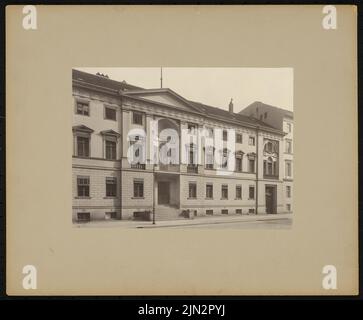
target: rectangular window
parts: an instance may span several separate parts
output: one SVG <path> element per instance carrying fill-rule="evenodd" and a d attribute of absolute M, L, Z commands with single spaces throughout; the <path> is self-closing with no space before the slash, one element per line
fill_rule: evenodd
<path fill-rule="evenodd" d="M 135 124 L 142 125 L 143 123 L 143 117 L 142 113 L 134 112 L 133 113 L 133 124 Z"/>
<path fill-rule="evenodd" d="M 89 138 L 87 137 L 77 136 L 77 156 L 82 157 L 89 157 Z"/>
<path fill-rule="evenodd" d="M 235 212 L 236 214 L 240 214 L 241 216 L 242 212 L 242 209 L 236 209 Z"/>
<path fill-rule="evenodd" d="M 142 180 L 134 180 L 134 198 L 143 198 L 144 196 L 144 181 Z"/>
<path fill-rule="evenodd" d="M 222 208 L 221 213 L 226 215 L 227 213 L 228 215 L 228 209 L 223 209 Z"/>
<path fill-rule="evenodd" d="M 236 187 L 236 199 L 242 199 L 242 186 L 238 185 Z"/>
<path fill-rule="evenodd" d="M 106 212 L 105 215 L 105 219 L 108 220 L 116 220 L 117 218 L 117 213 L 115 212 Z"/>
<path fill-rule="evenodd" d="M 228 166 L 228 152 L 224 150 L 222 156 L 222 162 L 221 167 L 223 168 L 227 168 Z"/>
<path fill-rule="evenodd" d="M 236 167 L 236 171 L 238 172 L 242 172 L 242 158 L 240 157 L 236 157 L 235 161 L 236 161 L 235 163 Z"/>
<path fill-rule="evenodd" d="M 291 204 L 287 204 L 286 207 L 287 211 L 290 212 L 291 210 Z"/>
<path fill-rule="evenodd" d="M 109 107 L 105 107 L 105 119 L 112 120 L 116 120 L 116 109 Z"/>
<path fill-rule="evenodd" d="M 107 140 L 105 142 L 105 147 L 106 153 L 105 151 L 106 157 L 106 159 L 111 160 L 116 160 L 116 142 L 117 141 Z"/>
<path fill-rule="evenodd" d="M 287 132 L 289 132 L 290 133 L 292 128 L 291 123 L 287 123 Z"/>
<path fill-rule="evenodd" d="M 206 209 L 206 215 L 213 215 L 213 210 L 208 209 L 207 211 Z"/>
<path fill-rule="evenodd" d="M 249 200 L 251 200 L 255 199 L 255 187 L 253 186 L 249 186 Z"/>
<path fill-rule="evenodd" d="M 206 169 L 213 169 L 214 167 L 214 157 L 213 152 L 207 152 L 206 157 L 206 166 L 205 164 Z"/>
<path fill-rule="evenodd" d="M 241 145 L 242 141 L 242 134 L 236 133 L 236 143 L 240 143 Z"/>
<path fill-rule="evenodd" d="M 117 191 L 117 178 L 115 177 L 106 177 L 106 197 L 116 197 Z"/>
<path fill-rule="evenodd" d="M 197 187 L 196 183 L 189 183 L 189 198 L 192 199 L 196 199 L 197 197 Z"/>
<path fill-rule="evenodd" d="M 286 186 L 286 196 L 287 198 L 291 198 L 291 186 Z"/>
<path fill-rule="evenodd" d="M 267 112 L 265 112 L 264 115 L 264 119 L 268 118 L 267 117 Z"/>
<path fill-rule="evenodd" d="M 78 212 L 77 215 L 77 220 L 80 222 L 89 222 L 90 220 L 90 213 L 88 212 Z"/>
<path fill-rule="evenodd" d="M 228 137 L 228 135 L 227 130 L 223 130 L 223 141 L 227 141 Z"/>
<path fill-rule="evenodd" d="M 286 160 L 285 167 L 286 165 L 286 170 L 285 174 L 286 172 L 286 177 L 291 177 L 292 175 L 291 162 L 287 161 Z"/>
<path fill-rule="evenodd" d="M 228 199 L 228 185 L 222 185 L 221 190 L 221 198 L 224 199 Z"/>
<path fill-rule="evenodd" d="M 76 113 L 80 115 L 84 115 L 89 116 L 89 103 L 87 102 L 77 101 L 76 104 Z"/>
<path fill-rule="evenodd" d="M 194 149 L 191 147 L 189 150 L 189 163 L 190 165 L 194 165 L 195 160 L 194 157 L 195 159 L 194 153 Z"/>
<path fill-rule="evenodd" d="M 213 197 L 213 185 L 211 184 L 207 184 L 206 187 L 206 198 L 208 199 L 212 199 Z"/>
<path fill-rule="evenodd" d="M 133 214 L 133 220 L 144 221 L 149 221 L 151 220 L 150 211 L 134 211 Z"/>
<path fill-rule="evenodd" d="M 255 209 L 250 208 L 248 211 L 249 214 L 254 214 L 255 213 Z"/>
<path fill-rule="evenodd" d="M 77 193 L 78 197 L 89 197 L 90 192 L 90 178 L 87 176 L 78 176 L 77 179 Z"/>
<path fill-rule="evenodd" d="M 285 148 L 285 152 L 291 154 L 292 152 L 292 141 L 286 140 Z"/>
<path fill-rule="evenodd" d="M 254 146 L 255 146 L 255 137 L 251 136 L 249 138 L 249 145 Z"/>
<path fill-rule="evenodd" d="M 249 159 L 248 164 L 249 162 L 249 171 L 250 173 L 254 173 L 255 171 L 255 160 L 253 159 Z"/>

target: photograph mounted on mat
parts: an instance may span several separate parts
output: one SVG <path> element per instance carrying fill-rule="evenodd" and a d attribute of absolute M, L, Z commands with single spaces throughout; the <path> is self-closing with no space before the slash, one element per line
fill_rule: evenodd
<path fill-rule="evenodd" d="M 288 228 L 292 225 L 293 153 L 293 68 L 73 68 L 72 73 L 72 93 L 74 98 L 72 175 L 73 191 L 72 195 L 73 209 L 72 220 L 77 227 L 178 228 Z"/>
<path fill-rule="evenodd" d="M 355 295 L 359 292 L 358 235 L 357 18 L 357 7 L 345 5 L 212 5 L 168 6 L 156 5 L 8 5 L 6 11 L 6 291 L 10 296 L 104 296 L 232 296 Z"/>

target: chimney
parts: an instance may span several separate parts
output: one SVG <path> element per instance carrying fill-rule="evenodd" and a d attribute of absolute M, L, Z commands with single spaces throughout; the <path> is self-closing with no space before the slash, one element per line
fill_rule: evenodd
<path fill-rule="evenodd" d="M 231 97 L 231 100 L 229 104 L 229 112 L 231 113 L 235 112 L 233 110 L 233 100 Z"/>

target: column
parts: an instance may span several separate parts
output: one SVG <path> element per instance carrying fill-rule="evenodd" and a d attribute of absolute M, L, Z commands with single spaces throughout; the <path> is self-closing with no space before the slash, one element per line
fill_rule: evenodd
<path fill-rule="evenodd" d="M 187 172 L 187 163 L 188 155 L 186 154 L 187 150 L 186 151 L 186 146 L 188 142 L 188 135 L 186 134 L 188 127 L 187 122 L 183 121 L 181 121 L 180 124 L 180 172 Z"/>
<path fill-rule="evenodd" d="M 157 132 L 155 132 L 155 128 L 153 126 L 153 115 L 149 114 L 146 114 L 145 128 L 146 136 L 145 142 L 146 152 L 146 169 L 151 170 L 153 169 L 153 163 L 154 159 L 153 154 L 153 149 L 154 147 L 153 142 L 156 137 L 155 134 L 157 134 Z"/>
<path fill-rule="evenodd" d="M 204 150 L 203 147 L 204 147 L 202 143 L 202 133 L 204 129 L 204 125 L 198 125 L 197 136 L 198 154 L 198 173 L 200 174 L 204 174 L 205 162 Z"/>
<path fill-rule="evenodd" d="M 256 164 L 256 171 L 258 165 L 258 179 L 263 179 L 263 171 L 264 173 L 263 166 L 263 148 L 264 138 L 260 133 L 257 137 L 256 135 L 256 150 L 257 160 L 255 166 Z M 258 150 L 257 148 L 258 145 Z"/>
<path fill-rule="evenodd" d="M 278 178 L 279 180 L 283 180 L 284 176 L 284 159 L 283 155 L 284 153 L 283 144 L 283 140 L 281 139 L 278 140 L 279 146 L 278 151 L 279 149 L 278 160 L 279 165 L 278 168 L 278 173 L 279 177 Z"/>
<path fill-rule="evenodd" d="M 131 114 L 130 110 L 127 110 L 123 109 L 122 112 L 122 156 L 121 154 L 122 160 L 122 166 L 123 168 L 127 168 L 131 167 L 127 159 L 127 154 L 129 146 L 128 137 L 128 133 L 130 129 Z"/>

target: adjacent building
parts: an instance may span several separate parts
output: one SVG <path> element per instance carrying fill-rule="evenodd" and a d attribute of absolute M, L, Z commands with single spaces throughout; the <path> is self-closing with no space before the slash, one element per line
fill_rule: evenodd
<path fill-rule="evenodd" d="M 258 119 L 285 133 L 282 143 L 283 145 L 283 151 L 281 158 L 283 165 L 283 179 L 284 207 L 287 212 L 292 212 L 293 174 L 293 112 L 273 106 L 257 101 L 240 111 L 241 114 Z"/>
<path fill-rule="evenodd" d="M 189 100 L 168 88 L 148 89 L 113 80 L 102 74 L 93 75 L 73 69 L 72 74 L 73 102 L 72 108 L 73 118 L 73 157 L 72 161 L 73 183 L 73 221 L 148 219 L 154 214 L 156 220 L 187 218 L 203 216 L 283 213 L 292 211 L 291 197 L 292 187 L 292 117 L 276 115 L 270 122 L 269 113 L 265 118 L 245 113 L 253 112 L 253 104 L 240 113 L 234 113 L 232 100 L 228 111 Z"/>

